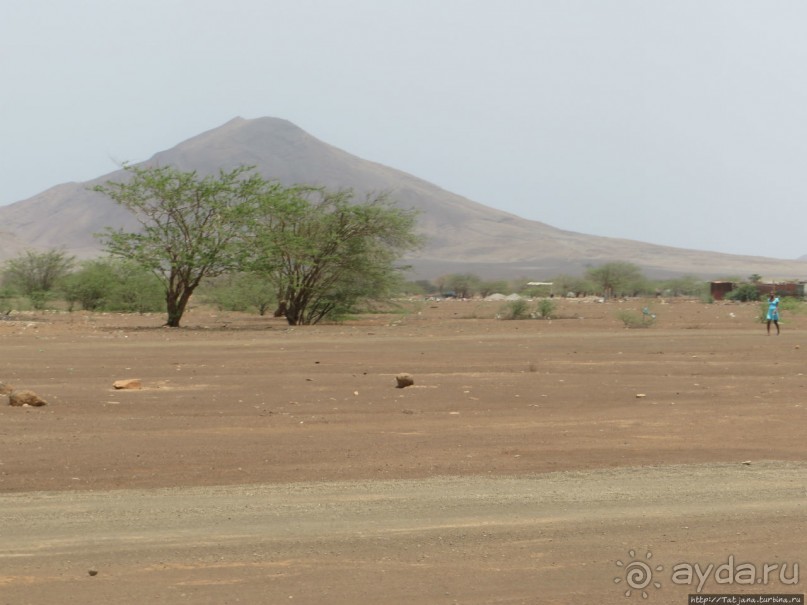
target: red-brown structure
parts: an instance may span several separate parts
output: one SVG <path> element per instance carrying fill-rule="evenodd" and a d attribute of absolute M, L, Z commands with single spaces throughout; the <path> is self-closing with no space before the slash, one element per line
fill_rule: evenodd
<path fill-rule="evenodd" d="M 726 294 L 733 290 L 734 286 L 734 282 L 720 281 L 716 281 L 714 282 L 710 282 L 710 294 L 713 300 L 719 301 L 724 299 Z"/>
<path fill-rule="evenodd" d="M 766 297 L 772 292 L 779 296 L 788 296 L 802 298 L 805 296 L 805 282 L 760 283 L 755 284 L 758 292 L 761 298 Z M 735 285 L 733 282 L 721 281 L 710 282 L 710 294 L 714 301 L 724 300 L 725 296 L 734 289 Z"/>

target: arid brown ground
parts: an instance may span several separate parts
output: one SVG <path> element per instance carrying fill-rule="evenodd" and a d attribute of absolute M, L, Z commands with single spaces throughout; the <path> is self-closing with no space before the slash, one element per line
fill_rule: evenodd
<path fill-rule="evenodd" d="M 50 404 L 43 408 L 0 407 L 0 603 L 403 603 L 630 603 L 682 603 L 698 587 L 672 582 L 675 564 L 772 563 L 807 563 L 807 441 L 807 316 L 783 312 L 781 336 L 766 336 L 756 306 L 677 300 L 589 302 L 563 300 L 553 320 L 504 321 L 493 318 L 503 303 L 449 301 L 408 303 L 397 313 L 364 316 L 341 325 L 289 327 L 280 320 L 194 308 L 179 331 L 161 328 L 161 316 L 46 313 L 0 320 L 0 381 L 38 392 Z M 753 585 L 704 583 L 703 593 L 805 592 L 805 578 L 790 586 L 777 577 Z M 648 329 L 625 329 L 616 312 L 649 304 L 658 320 Z M 628 591 L 625 568 L 634 559 L 652 563 L 654 583 Z M 127 378 L 141 378 L 142 390 L 116 391 L 112 383 Z M 396 374 L 411 373 L 415 385 L 396 389 Z"/>

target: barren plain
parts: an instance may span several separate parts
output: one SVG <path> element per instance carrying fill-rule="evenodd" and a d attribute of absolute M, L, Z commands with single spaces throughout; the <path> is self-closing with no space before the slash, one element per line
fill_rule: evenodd
<path fill-rule="evenodd" d="M 804 594 L 807 538 L 807 400 L 807 315 L 783 312 L 782 335 L 767 336 L 756 305 L 658 299 L 615 301 L 560 300 L 553 320 L 496 321 L 502 303 L 465 301 L 406 302 L 394 313 L 362 316 L 339 325 L 289 327 L 281 320 L 195 308 L 180 329 L 161 328 L 162 317 L 79 313 L 24 314 L 0 322 L 0 381 L 38 392 L 50 405 L 40 408 L 0 406 L 0 604 L 188 603 L 405 604 L 687 603 L 687 594 Z M 658 317 L 649 329 L 626 329 L 616 313 L 648 306 Z M 115 391 L 114 380 L 140 378 L 142 390 Z M 410 372 L 415 385 L 396 389 L 395 375 Z M 686 569 L 701 570 L 686 582 Z"/>

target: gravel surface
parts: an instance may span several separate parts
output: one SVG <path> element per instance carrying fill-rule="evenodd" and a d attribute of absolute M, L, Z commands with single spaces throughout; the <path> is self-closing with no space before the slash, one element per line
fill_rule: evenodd
<path fill-rule="evenodd" d="M 747 560 L 759 540 L 778 545 L 778 556 L 798 557 L 803 543 L 779 528 L 779 523 L 803 523 L 807 509 L 807 463 L 760 462 L 751 464 L 710 464 L 553 473 L 519 477 L 435 477 L 423 480 L 361 481 L 132 490 L 21 493 L 0 495 L 0 557 L 5 571 L 0 577 L 7 603 L 32 602 L 62 586 L 70 592 L 63 603 L 100 602 L 100 598 L 134 604 L 153 599 L 192 598 L 192 602 L 323 602 L 572 603 L 586 594 L 599 594 L 598 602 L 623 602 L 625 595 L 612 581 L 622 573 L 615 561 L 628 558 L 628 550 L 651 548 L 640 538 L 626 543 L 650 522 L 663 530 L 653 547 L 657 561 L 664 557 L 673 565 L 687 552 L 698 561 L 723 563 L 725 559 L 704 557 L 704 545 L 742 526 L 746 533 L 741 543 Z M 670 584 L 653 597 L 656 603 L 679 603 L 688 588 Z M 359 578 L 374 574 L 391 581 L 386 595 L 364 581 L 346 582 L 345 572 Z M 514 586 L 509 583 L 527 565 L 535 566 L 532 575 Z M 398 581 L 414 583 L 405 591 L 396 590 Z M 564 556 L 577 563 L 571 569 L 562 564 Z"/>

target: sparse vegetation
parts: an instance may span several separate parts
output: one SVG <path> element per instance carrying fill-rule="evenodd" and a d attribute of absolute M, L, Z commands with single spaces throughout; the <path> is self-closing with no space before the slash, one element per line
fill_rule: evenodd
<path fill-rule="evenodd" d="M 513 320 L 530 319 L 530 314 L 529 303 L 523 299 L 515 299 L 517 300 L 508 301 L 501 309 L 499 313 L 499 318 L 507 320 Z"/>
<path fill-rule="evenodd" d="M 445 276 L 441 279 L 444 288 L 443 292 L 450 291 L 458 298 L 472 298 L 480 289 L 482 282 L 478 276 L 474 274 L 466 273 L 464 274 L 453 274 Z"/>
<path fill-rule="evenodd" d="M 671 296 L 675 297 L 682 296 L 691 296 L 701 298 L 709 294 L 708 283 L 703 280 L 691 275 L 676 278 L 664 280 L 657 284 L 657 288 L 666 296 Z"/>
<path fill-rule="evenodd" d="M 8 286 L 0 286 L 0 315 L 5 316 L 10 314 L 13 309 L 18 308 L 18 301 L 19 295 L 14 289 Z"/>
<path fill-rule="evenodd" d="M 549 298 L 541 299 L 533 310 L 529 301 L 522 298 L 506 302 L 500 309 L 497 317 L 501 319 L 512 320 L 516 320 L 536 318 L 549 319 L 554 312 L 556 307 L 555 301 Z"/>
<path fill-rule="evenodd" d="M 584 296 L 595 291 L 596 287 L 592 282 L 584 278 L 562 274 L 554 277 L 550 280 L 553 284 L 552 291 L 556 296 L 561 296 L 565 297 L 570 293 L 576 296 Z"/>
<path fill-rule="evenodd" d="M 751 302 L 758 301 L 760 297 L 758 289 L 756 285 L 751 283 L 743 283 L 736 287 L 725 295 L 725 299 L 728 300 L 740 302 Z"/>
<path fill-rule="evenodd" d="M 276 289 L 268 280 L 258 274 L 242 272 L 224 275 L 207 281 L 200 286 L 201 298 L 206 302 L 216 306 L 219 310 L 245 312 L 254 311 L 263 316 L 277 305 Z"/>
<path fill-rule="evenodd" d="M 616 313 L 617 317 L 623 322 L 624 327 L 631 329 L 640 328 L 647 328 L 654 325 L 656 318 L 654 314 L 644 311 L 638 312 L 636 311 L 623 309 Z"/>
<path fill-rule="evenodd" d="M 538 316 L 544 319 L 549 319 L 554 312 L 556 308 L 556 304 L 554 300 L 550 298 L 544 298 L 539 301 L 537 307 L 537 312 Z"/>
<path fill-rule="evenodd" d="M 69 310 L 73 310 L 76 304 L 84 310 L 97 311 L 135 312 L 140 313 L 160 311 L 164 306 L 164 296 L 160 281 L 152 274 L 137 264 L 119 259 L 107 258 L 83 262 L 79 269 L 64 278 L 61 289 Z"/>
<path fill-rule="evenodd" d="M 480 281 L 478 288 L 479 295 L 483 298 L 495 293 L 501 293 L 511 291 L 508 282 L 504 280 L 490 280 L 486 281 Z"/>
<path fill-rule="evenodd" d="M 803 301 L 791 296 L 785 296 L 780 298 L 780 310 L 781 310 L 793 313 L 800 313 L 804 311 L 805 306 Z M 767 303 L 766 308 L 767 310 Z"/>
<path fill-rule="evenodd" d="M 634 264 L 620 261 L 608 263 L 588 270 L 586 276 L 590 281 L 597 285 L 605 297 L 614 296 L 634 295 L 646 288 L 645 280 L 639 267 Z"/>
<path fill-rule="evenodd" d="M 75 262 L 75 258 L 66 254 L 63 250 L 51 250 L 43 252 L 38 252 L 29 250 L 21 255 L 6 262 L 3 277 L 3 285 L 21 294 L 29 299 L 34 309 L 41 310 L 54 295 L 56 289 L 62 279 L 69 273 Z"/>

